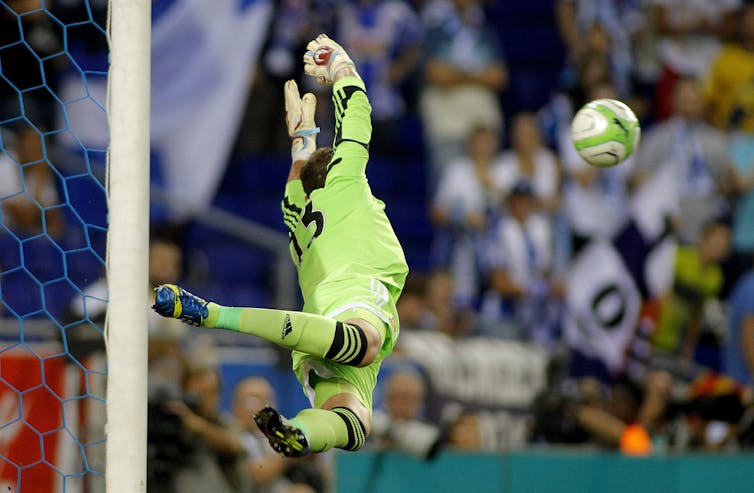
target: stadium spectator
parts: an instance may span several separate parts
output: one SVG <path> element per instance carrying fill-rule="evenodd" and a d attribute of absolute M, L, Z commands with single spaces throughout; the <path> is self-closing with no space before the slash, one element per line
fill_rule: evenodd
<path fill-rule="evenodd" d="M 268 36 L 267 47 L 264 54 L 262 66 L 263 72 L 281 81 L 294 77 L 299 73 L 297 55 L 298 51 L 306 42 L 313 32 L 319 32 L 315 26 L 319 22 L 313 18 L 314 2 L 304 2 L 296 0 L 285 0 L 278 3 Z M 332 26 L 332 9 L 319 9 L 319 13 L 328 17 L 326 24 L 319 29 L 331 30 Z M 279 88 L 279 83 L 274 85 Z"/>
<path fill-rule="evenodd" d="M 511 124 L 511 149 L 503 152 L 500 158 L 500 173 L 504 180 L 503 184 L 504 192 L 509 192 L 519 181 L 526 181 L 531 185 L 534 196 L 537 200 L 541 209 L 548 213 L 555 212 L 559 206 L 560 171 L 556 156 L 544 145 L 535 115 L 529 113 L 521 113 L 513 117 Z"/>
<path fill-rule="evenodd" d="M 749 386 L 754 385 L 754 269 L 750 269 L 736 284 L 729 298 L 728 311 L 728 333 L 725 341 L 723 363 L 725 373 L 742 383 Z"/>
<path fill-rule="evenodd" d="M 20 237 L 33 236 L 43 232 L 54 238 L 60 238 L 64 232 L 64 218 L 59 208 L 53 208 L 61 203 L 56 183 L 56 176 L 45 159 L 43 148 L 43 136 L 31 127 L 22 125 L 23 129 L 15 133 L 3 132 L 4 149 L 0 150 L 0 197 L 3 216 L 2 223 Z"/>
<path fill-rule="evenodd" d="M 594 92 L 600 87 L 609 86 L 613 88 L 612 93 L 615 93 L 610 69 L 609 62 L 604 56 L 592 54 L 584 57 L 582 61 L 573 67 L 573 75 L 562 80 L 560 86 L 551 97 L 548 103 L 537 111 L 537 120 L 547 145 L 561 153 L 573 150 L 573 145 L 570 140 L 570 128 L 573 117 L 578 109 L 591 100 Z"/>
<path fill-rule="evenodd" d="M 450 423 L 448 434 L 448 447 L 455 450 L 471 452 L 476 451 L 489 450 L 493 448 L 489 443 L 493 437 L 485 436 L 484 429 L 483 417 L 480 413 L 470 410 L 464 410 Z"/>
<path fill-rule="evenodd" d="M 570 70 L 574 73 L 560 82 L 561 86 L 552 96 L 549 102 L 537 112 L 537 117 L 547 144 L 561 152 L 574 146 L 569 140 L 563 140 L 564 135 L 570 138 L 570 128 L 573 117 L 578 109 L 595 98 L 594 94 L 598 92 L 606 92 L 600 89 L 608 85 L 611 89 L 610 93 L 617 97 L 612 74 L 608 58 L 601 54 L 589 52 Z"/>
<path fill-rule="evenodd" d="M 475 314 L 471 307 L 464 305 L 459 306 L 455 297 L 455 285 L 453 276 L 447 271 L 437 270 L 430 275 L 426 295 L 426 302 L 429 312 L 428 318 L 431 322 L 431 327 L 452 338 L 459 338 L 468 336 L 475 322 Z"/>
<path fill-rule="evenodd" d="M 428 304 L 427 295 L 429 288 L 429 278 L 423 274 L 417 273 L 410 273 L 406 280 L 406 284 L 397 305 L 398 316 L 403 330 L 437 330 L 437 320 L 429 308 Z M 396 351 L 400 350 L 401 345 L 399 340 Z"/>
<path fill-rule="evenodd" d="M 425 459 L 432 458 L 439 449 L 441 437 L 440 429 L 425 420 L 424 412 L 428 391 L 426 382 L 420 373 L 412 367 L 407 366 L 397 368 L 392 371 L 384 384 L 384 399 L 382 409 L 376 410 L 374 418 L 375 428 L 373 439 L 379 449 L 404 452 Z"/>
<path fill-rule="evenodd" d="M 403 86 L 416 70 L 422 51 L 422 25 L 410 4 L 402 0 L 357 0 L 352 2 L 345 2 L 338 10 L 337 29 L 345 47 L 357 65 L 371 97 L 373 127 L 372 148 L 378 153 L 399 152 L 402 138 L 399 119 L 405 115 L 406 103 L 401 93 Z"/>
<path fill-rule="evenodd" d="M 535 424 L 535 438 L 546 438 L 549 443 L 591 443 L 632 455 L 642 455 L 701 449 L 709 451 L 718 450 L 725 446 L 734 447 L 736 438 L 743 444 L 751 432 L 750 425 L 743 417 L 751 394 L 727 377 L 711 372 L 704 372 L 686 382 L 679 381 L 667 372 L 654 370 L 649 372 L 638 382 L 623 376 L 619 377 L 609 388 L 607 395 L 586 399 L 584 394 L 558 395 L 551 391 L 544 394 L 546 405 L 538 412 Z"/>
<path fill-rule="evenodd" d="M 676 230 L 681 240 L 686 243 L 694 243 L 698 237 L 703 225 L 726 213 L 728 208 L 727 197 L 732 191 L 733 181 L 733 167 L 730 156 L 727 136 L 703 121 L 704 102 L 698 80 L 685 78 L 675 82 L 672 118 L 655 126 L 647 132 L 637 150 L 636 159 L 637 170 L 642 177 L 657 180 L 665 180 L 669 194 L 673 194 L 677 201 Z"/>
<path fill-rule="evenodd" d="M 484 126 L 473 128 L 467 140 L 467 156 L 453 161 L 443 170 L 431 209 L 431 216 L 436 227 L 433 248 L 433 264 L 451 271 L 454 278 L 456 301 L 462 305 L 472 305 L 479 295 L 481 266 L 480 262 L 483 252 L 483 240 L 490 222 L 498 212 L 505 181 L 499 150 L 499 137 L 494 129 Z"/>
<path fill-rule="evenodd" d="M 737 14 L 737 36 L 723 47 L 709 67 L 709 71 L 702 74 L 707 77 L 706 94 L 709 105 L 711 122 L 720 129 L 731 130 L 741 129 L 749 133 L 754 133 L 754 104 L 751 99 L 751 82 L 754 75 L 754 3 L 746 1 Z"/>
<path fill-rule="evenodd" d="M 731 154 L 735 169 L 736 190 L 737 194 L 732 204 L 732 254 L 725 266 L 726 277 L 725 294 L 738 279 L 741 274 L 749 267 L 754 256 L 754 134 L 746 134 L 737 131 L 731 138 Z"/>
<path fill-rule="evenodd" d="M 425 83 L 420 96 L 420 110 L 431 167 L 429 171 L 430 182 L 433 186 L 443 169 L 462 154 L 467 137 L 475 127 L 483 126 L 495 129 L 502 129 L 502 114 L 498 94 L 507 84 L 507 70 L 495 31 L 487 24 L 480 0 L 455 0 L 452 10 L 444 0 L 436 0 L 425 6 L 426 11 L 438 12 L 438 15 L 424 15 L 426 28 L 424 77 Z"/>
<path fill-rule="evenodd" d="M 669 422 L 668 411 L 671 402 L 674 382 L 671 374 L 665 371 L 654 370 L 647 372 L 643 379 L 643 399 L 636 416 L 636 421 L 648 431 L 652 436 L 658 436 L 668 434 L 667 426 Z"/>
<path fill-rule="evenodd" d="M 647 374 L 642 383 L 637 383 L 625 377 L 620 377 L 611 385 L 608 397 L 600 402 L 582 403 L 576 407 L 576 417 L 579 424 L 589 435 L 592 441 L 608 448 L 617 449 L 628 455 L 646 455 L 653 451 L 651 436 L 658 436 L 665 433 L 666 417 L 671 395 L 672 376 L 666 372 L 654 371 Z"/>
<path fill-rule="evenodd" d="M 657 87 L 656 98 L 657 115 L 661 120 L 672 116 L 674 102 L 675 84 L 679 78 L 699 79 L 705 76 L 720 47 L 720 38 L 727 35 L 730 18 L 741 3 L 741 0 L 652 0 L 647 4 L 654 9 L 655 28 L 659 36 L 659 56 L 661 64 L 661 72 Z"/>
<path fill-rule="evenodd" d="M 735 168 L 736 188 L 738 195 L 733 206 L 733 247 L 735 252 L 741 256 L 746 256 L 749 260 L 754 252 L 754 134 L 735 133 L 731 140 L 731 150 L 732 160 Z"/>
<path fill-rule="evenodd" d="M 706 93 L 712 123 L 722 130 L 731 132 L 731 152 L 737 175 L 737 191 L 740 195 L 734 207 L 733 216 L 733 248 L 740 258 L 745 258 L 747 262 L 754 253 L 754 167 L 754 103 L 751 98 L 754 75 L 754 2 L 745 2 L 738 17 L 738 37 L 723 47 L 713 64 L 707 78 Z"/>
<path fill-rule="evenodd" d="M 634 59 L 632 39 L 645 24 L 644 14 L 638 1 L 601 0 L 559 0 L 556 7 L 557 24 L 571 63 L 576 66 L 588 62 L 589 58 L 604 57 L 609 61 L 610 71 L 622 98 L 629 95 L 634 66 Z"/>
<path fill-rule="evenodd" d="M 628 425 L 636 422 L 642 400 L 641 389 L 631 381 L 621 377 L 610 388 L 607 398 L 596 404 L 590 404 L 577 406 L 576 417 L 579 423 L 591 437 L 592 442 L 611 448 L 617 448 L 620 444 L 621 436 Z"/>
<path fill-rule="evenodd" d="M 604 387 L 592 379 L 586 378 L 567 386 L 561 385 L 558 390 L 548 389 L 539 396 L 535 405 L 533 435 L 534 441 L 543 440 L 552 444 L 558 443 L 579 444 L 588 443 L 615 450 L 620 450 L 633 455 L 644 455 L 652 449 L 648 434 L 664 433 L 665 416 L 670 395 L 671 376 L 663 372 L 650 372 L 640 384 L 624 376 L 619 376 L 609 385 Z"/>
<path fill-rule="evenodd" d="M 174 474 L 172 485 L 175 492 L 185 493 L 202 492 L 232 493 L 244 491 L 240 471 L 240 460 L 244 453 L 243 444 L 236 429 L 220 413 L 220 400 L 221 382 L 219 373 L 213 368 L 191 368 L 184 374 L 183 385 L 183 399 L 167 401 L 163 405 L 168 412 L 178 416 L 184 429 L 188 432 L 190 451 L 187 456 L 183 457 L 184 463 Z"/>
<path fill-rule="evenodd" d="M 391 373 L 385 384 L 385 389 L 384 407 L 391 419 L 401 421 L 420 419 L 423 415 L 425 405 L 427 396 L 427 390 L 425 381 L 416 370 L 406 368 L 404 369 L 398 369 Z"/>
<path fill-rule="evenodd" d="M 245 478 L 250 481 L 250 491 L 256 493 L 311 493 L 324 491 L 325 481 L 320 460 L 313 456 L 309 460 L 280 457 L 268 446 L 267 440 L 250 417 L 267 405 L 276 405 L 275 393 L 269 382 L 263 377 L 249 377 L 242 380 L 236 385 L 233 395 L 233 413 L 242 432 L 240 436 L 246 454 L 243 460 L 243 471 Z"/>
<path fill-rule="evenodd" d="M 706 302 L 717 297 L 722 287 L 724 278 L 721 264 L 729 254 L 730 230 L 726 225 L 720 222 L 711 222 L 702 229 L 696 246 L 680 245 L 676 250 L 674 266 L 674 279 L 671 292 L 666 295 L 662 302 L 658 324 L 652 337 L 656 349 L 664 353 L 677 354 L 686 359 L 693 359 L 698 340 L 703 329 L 704 319 L 703 315 Z"/>
<path fill-rule="evenodd" d="M 506 200 L 507 214 L 492 226 L 489 248 L 489 288 L 482 303 L 482 332 L 489 335 L 519 338 L 535 341 L 549 347 L 557 337 L 558 303 L 556 299 L 562 295 L 562 282 L 553 276 L 553 262 L 554 258 L 553 237 L 550 222 L 538 206 L 532 187 L 527 181 L 519 181 L 509 193 Z"/>

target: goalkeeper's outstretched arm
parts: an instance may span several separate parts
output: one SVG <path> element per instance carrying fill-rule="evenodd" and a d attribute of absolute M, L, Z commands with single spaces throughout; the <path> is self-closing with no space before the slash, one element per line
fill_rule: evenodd
<path fill-rule="evenodd" d="M 365 176 L 365 169 L 369 155 L 368 151 L 371 134 L 371 107 L 366 93 L 365 86 L 358 73 L 353 62 L 341 45 L 322 34 L 308 44 L 304 60 L 304 69 L 307 74 L 316 78 L 320 83 L 333 86 L 333 99 L 335 118 L 334 154 L 327 173 L 327 183 L 339 176 L 361 177 Z"/>

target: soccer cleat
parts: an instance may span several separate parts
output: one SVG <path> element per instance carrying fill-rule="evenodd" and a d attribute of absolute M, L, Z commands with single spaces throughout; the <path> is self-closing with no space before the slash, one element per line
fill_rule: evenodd
<path fill-rule="evenodd" d="M 200 326 L 202 321 L 208 317 L 207 301 L 198 297 L 178 286 L 170 284 L 166 284 L 155 287 L 155 302 L 152 308 L 159 314 L 165 317 L 169 317 L 176 318 L 191 325 Z"/>
<path fill-rule="evenodd" d="M 284 417 L 276 410 L 270 406 L 266 406 L 253 416 L 256 423 L 260 430 L 267 438 L 272 448 L 279 454 L 286 457 L 302 457 L 310 452 L 307 440 L 303 432 Z"/>

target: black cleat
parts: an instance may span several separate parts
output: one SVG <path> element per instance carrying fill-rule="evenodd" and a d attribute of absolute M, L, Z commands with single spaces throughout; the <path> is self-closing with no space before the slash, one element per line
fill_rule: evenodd
<path fill-rule="evenodd" d="M 310 452 L 308 441 L 302 431 L 285 418 L 276 410 L 269 406 L 265 406 L 262 410 L 255 414 L 253 417 L 258 427 L 267 438 L 272 448 L 279 454 L 286 457 L 302 457 Z"/>

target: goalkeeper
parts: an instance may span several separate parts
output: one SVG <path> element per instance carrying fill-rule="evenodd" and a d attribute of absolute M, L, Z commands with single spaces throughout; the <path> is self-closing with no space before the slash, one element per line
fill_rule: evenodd
<path fill-rule="evenodd" d="M 254 335 L 292 350 L 294 371 L 313 405 L 288 420 L 270 406 L 255 414 L 254 419 L 274 450 L 282 455 L 294 457 L 335 448 L 358 451 L 363 445 L 371 427 L 372 395 L 381 361 L 393 351 L 399 329 L 396 307 L 408 270 L 402 249 L 384 212 L 384 204 L 373 196 L 365 175 L 371 130 L 370 107 L 364 84 L 346 50 L 323 34 L 308 44 L 304 60 L 305 72 L 323 84 L 332 85 L 335 111 L 334 148 L 316 148 L 315 95 L 308 93 L 301 98 L 295 81 L 288 81 L 285 86 L 286 119 L 292 142 L 292 163 L 282 205 L 284 220 L 289 229 L 290 251 L 297 268 L 304 304 L 303 312 L 249 308 L 228 307 L 204 300 L 174 285 L 164 285 L 157 288 L 154 309 L 163 316 L 179 318 L 185 322 L 210 328 L 228 329 Z"/>

